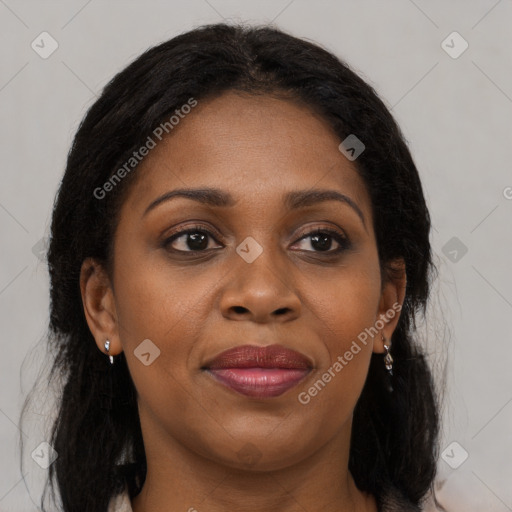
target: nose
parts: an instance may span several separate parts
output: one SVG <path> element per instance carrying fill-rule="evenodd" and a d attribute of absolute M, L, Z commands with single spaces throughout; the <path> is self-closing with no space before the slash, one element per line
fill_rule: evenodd
<path fill-rule="evenodd" d="M 221 311 L 224 317 L 233 320 L 249 320 L 257 323 L 284 322 L 292 320 L 298 317 L 301 311 L 301 302 L 295 291 L 290 275 L 290 271 L 277 263 L 276 258 L 272 258 L 268 251 L 264 251 L 254 262 L 248 263 L 237 255 L 238 260 L 234 264 L 232 271 L 227 276 L 228 282 L 223 291 L 220 302 Z"/>

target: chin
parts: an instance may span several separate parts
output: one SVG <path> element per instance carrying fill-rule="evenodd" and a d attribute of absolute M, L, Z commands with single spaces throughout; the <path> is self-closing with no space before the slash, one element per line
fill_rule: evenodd
<path fill-rule="evenodd" d="M 234 469 L 247 471 L 262 472 L 277 471 L 291 466 L 300 462 L 314 452 L 313 448 L 309 451 L 305 450 L 301 447 L 300 451 L 297 451 L 297 446 L 293 445 L 288 447 L 276 440 L 275 447 L 268 440 L 265 442 L 253 442 L 249 441 L 236 443 L 237 447 L 229 449 L 229 453 L 224 452 L 214 454 L 211 458 L 221 464 Z"/>

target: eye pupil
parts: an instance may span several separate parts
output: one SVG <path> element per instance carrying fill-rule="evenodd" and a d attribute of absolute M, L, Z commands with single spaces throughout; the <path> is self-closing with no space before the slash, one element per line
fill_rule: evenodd
<path fill-rule="evenodd" d="M 208 244 L 208 235 L 204 233 L 192 233 L 188 234 L 187 245 L 191 250 L 199 250 L 207 248 Z"/>
<path fill-rule="evenodd" d="M 316 234 L 311 236 L 311 245 L 320 251 L 326 251 L 330 249 L 332 244 L 332 237 L 328 234 Z"/>

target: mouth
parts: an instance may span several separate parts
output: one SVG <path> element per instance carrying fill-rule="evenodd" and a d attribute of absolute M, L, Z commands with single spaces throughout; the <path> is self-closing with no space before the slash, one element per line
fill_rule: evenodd
<path fill-rule="evenodd" d="M 243 395 L 255 398 L 267 398 L 279 396 L 295 386 L 309 374 L 313 366 L 310 360 L 302 354 L 279 345 L 272 345 L 264 347 L 251 345 L 243 345 L 223 352 L 218 356 L 203 366 L 203 370 L 221 384 Z"/>

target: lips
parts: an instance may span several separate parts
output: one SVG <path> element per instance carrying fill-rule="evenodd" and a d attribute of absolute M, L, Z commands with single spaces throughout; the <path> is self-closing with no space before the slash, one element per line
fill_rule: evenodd
<path fill-rule="evenodd" d="M 232 389 L 237 392 L 250 397 L 263 398 L 279 396 L 299 383 L 311 370 L 313 366 L 310 360 L 302 354 L 279 345 L 273 345 L 262 347 L 251 345 L 243 345 L 225 351 L 204 365 L 203 369 L 218 382 Z"/>

